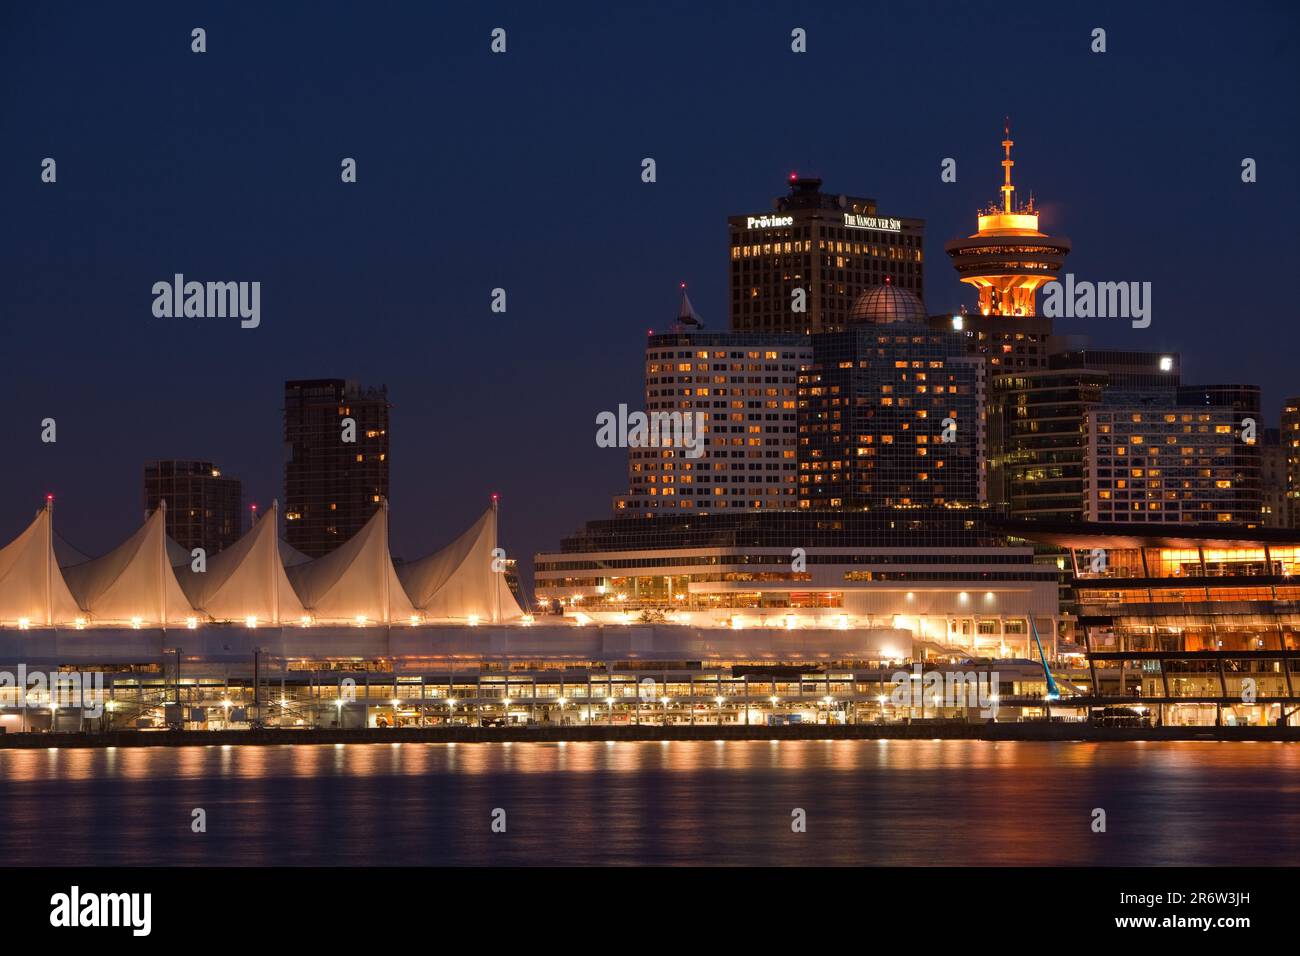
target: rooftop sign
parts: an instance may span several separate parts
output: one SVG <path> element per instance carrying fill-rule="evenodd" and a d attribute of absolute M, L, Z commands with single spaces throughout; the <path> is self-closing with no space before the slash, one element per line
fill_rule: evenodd
<path fill-rule="evenodd" d="M 901 220 L 892 218 L 873 217 L 844 213 L 844 225 L 851 228 L 866 229 L 897 232 L 901 231 Z"/>

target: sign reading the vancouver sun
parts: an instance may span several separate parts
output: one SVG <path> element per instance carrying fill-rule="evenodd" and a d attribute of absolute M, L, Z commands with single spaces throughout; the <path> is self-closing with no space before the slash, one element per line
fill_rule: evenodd
<path fill-rule="evenodd" d="M 844 213 L 844 225 L 853 228 L 897 232 L 901 231 L 901 220 L 894 218 L 871 217 L 854 214 Z"/>

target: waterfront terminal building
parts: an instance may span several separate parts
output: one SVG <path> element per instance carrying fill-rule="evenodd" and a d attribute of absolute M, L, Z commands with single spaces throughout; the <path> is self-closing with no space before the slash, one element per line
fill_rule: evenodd
<path fill-rule="evenodd" d="M 1093 708 L 1119 708 L 1160 724 L 1276 724 L 1294 720 L 1300 701 L 1300 533 L 1281 529 L 1249 530 L 1200 525 L 1159 527 L 1112 524 L 1007 525 L 1007 530 L 1035 543 L 1061 548 L 1069 557 L 1077 638 L 1086 648 Z"/>
<path fill-rule="evenodd" d="M 802 511 L 775 514 L 743 513 L 591 521 L 557 551 L 536 555 L 535 586 L 538 601 L 580 621 L 629 624 L 660 620 L 699 627 L 779 630 L 793 636 L 809 628 L 881 634 L 898 659 L 934 657 L 1037 658 L 1030 618 L 1051 658 L 1058 634 L 1057 568 L 1035 563 L 1031 546 L 1010 546 L 1005 536 L 985 529 L 976 514 L 956 509 L 916 509 L 892 511 Z"/>

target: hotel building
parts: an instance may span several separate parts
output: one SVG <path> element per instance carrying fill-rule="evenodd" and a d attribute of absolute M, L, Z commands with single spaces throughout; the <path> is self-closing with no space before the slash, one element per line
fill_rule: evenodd
<path fill-rule="evenodd" d="M 310 557 L 321 557 L 356 535 L 389 496 L 389 405 L 386 387 L 373 388 L 340 379 L 286 381 L 284 401 L 285 481 L 285 533 L 288 544 Z M 355 425 L 353 442 L 344 442 L 344 424 L 349 418 Z"/>
<path fill-rule="evenodd" d="M 144 513 L 151 514 L 165 501 L 167 505 L 165 526 L 167 535 L 187 551 L 200 547 L 209 555 L 216 554 L 234 543 L 242 533 L 242 484 L 239 479 L 223 475 L 220 469 L 209 461 L 165 459 L 145 463 L 143 483 Z"/>
<path fill-rule="evenodd" d="M 888 281 L 921 297 L 923 292 L 923 219 L 879 216 L 875 199 L 823 193 L 821 179 L 791 175 L 788 195 L 774 199 L 772 211 L 728 217 L 730 257 L 730 327 L 735 331 L 808 333 L 842 328 L 849 323 L 851 309 L 863 291 Z M 794 290 L 802 289 L 806 296 L 806 312 L 792 311 Z"/>
<path fill-rule="evenodd" d="M 1214 387 L 1180 387 L 1173 392 L 1173 400 L 1138 404 L 1130 400 L 1107 401 L 1086 411 L 1084 427 L 1088 468 L 1084 478 L 1084 516 L 1087 521 L 1141 523 L 1185 522 L 1238 524 L 1244 527 L 1259 527 L 1262 509 L 1260 450 L 1257 437 L 1242 438 L 1242 417 L 1258 417 L 1259 391 L 1257 386 L 1222 386 Z"/>
<path fill-rule="evenodd" d="M 650 335 L 646 349 L 645 408 L 648 415 L 701 414 L 704 427 L 700 454 L 692 458 L 667 435 L 651 446 L 628 448 L 629 494 L 617 496 L 614 506 L 618 515 L 643 515 L 665 510 L 691 513 L 733 509 L 777 509 L 797 507 L 797 392 L 800 369 L 811 361 L 812 352 L 807 337 L 792 334 L 704 331 L 683 289 L 679 320 L 672 331 Z"/>
<path fill-rule="evenodd" d="M 919 298 L 889 284 L 866 291 L 855 304 L 846 330 L 812 335 L 813 361 L 799 378 L 799 496 L 801 508 L 890 508 L 940 505 L 972 506 L 984 499 L 981 463 L 984 454 L 983 361 L 967 355 L 960 334 L 929 327 Z"/>

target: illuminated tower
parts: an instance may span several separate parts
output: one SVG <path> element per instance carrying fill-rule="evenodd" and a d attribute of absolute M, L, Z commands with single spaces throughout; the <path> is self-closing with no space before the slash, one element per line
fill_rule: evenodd
<path fill-rule="evenodd" d="M 993 205 L 978 215 L 978 232 L 973 236 L 948 242 L 945 247 L 962 281 L 976 287 L 979 292 L 979 314 L 986 316 L 1035 316 L 1035 291 L 1055 278 L 1071 248 L 1069 239 L 1049 236 L 1038 230 L 1039 218 L 1031 198 L 1027 204 L 1016 206 L 1012 176 L 1011 148 L 1014 144 L 1010 136 L 1008 123 L 1002 143 L 1005 154 L 1001 206 Z"/>

